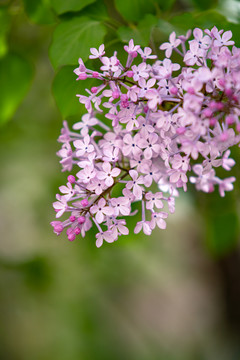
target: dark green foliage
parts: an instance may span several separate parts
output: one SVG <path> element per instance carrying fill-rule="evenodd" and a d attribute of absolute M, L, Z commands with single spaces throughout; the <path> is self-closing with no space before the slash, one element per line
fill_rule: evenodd
<path fill-rule="evenodd" d="M 0 60 L 0 82 L 1 86 L 0 107 L 0 125 L 1 125 L 10 119 L 13 115 L 18 106 L 23 99 L 27 92 L 29 88 L 32 77 L 33 71 L 31 64 L 23 58 L 13 53 L 7 55 Z"/>
<path fill-rule="evenodd" d="M 52 9 L 51 8 L 50 0 L 41 0 L 37 1 L 27 0 L 23 0 L 25 10 L 30 19 L 35 23 L 40 24 L 51 24 L 55 22 L 56 21 L 56 17 Z"/>
<path fill-rule="evenodd" d="M 58 14 L 62 14 L 66 12 L 74 12 L 79 11 L 83 9 L 90 4 L 94 3 L 97 0 L 80 0 L 82 1 L 76 0 L 50 0 L 50 2 L 53 8 L 56 12 Z"/>

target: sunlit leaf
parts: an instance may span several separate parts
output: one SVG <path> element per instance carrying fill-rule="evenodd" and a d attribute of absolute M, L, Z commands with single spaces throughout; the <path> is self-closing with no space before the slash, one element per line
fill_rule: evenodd
<path fill-rule="evenodd" d="M 50 56 L 52 63 L 55 68 L 62 65 L 70 65 L 77 64 L 78 58 L 81 57 L 84 61 L 88 59 L 89 53 L 89 49 L 92 47 L 97 47 L 101 45 L 106 31 L 105 27 L 99 22 L 86 17 L 76 17 L 68 21 L 65 21 L 59 24 L 56 29 L 53 36 L 53 40 L 52 44 L 50 48 Z"/>
<path fill-rule="evenodd" d="M 74 12 L 82 10 L 84 8 L 90 4 L 94 3 L 97 0 L 50 0 L 53 7 L 57 14 L 62 14 L 66 12 Z"/>
<path fill-rule="evenodd" d="M 32 78 L 33 72 L 31 65 L 24 59 L 17 55 L 13 54 L 9 54 L 0 60 L 0 82 L 1 86 L 0 91 L 0 124 L 4 123 L 12 117 L 18 106 L 23 99 L 27 92 Z"/>
<path fill-rule="evenodd" d="M 238 24 L 240 23 L 240 2 L 237 0 L 220 0 L 219 3 L 219 11 L 224 15 L 225 15 L 228 21 Z"/>

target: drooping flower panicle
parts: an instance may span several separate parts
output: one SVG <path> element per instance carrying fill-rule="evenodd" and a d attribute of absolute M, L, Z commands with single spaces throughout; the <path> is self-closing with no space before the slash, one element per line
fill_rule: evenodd
<path fill-rule="evenodd" d="M 80 58 L 79 67 L 74 70 L 79 82 L 89 78 L 100 80 L 101 84 L 88 89 L 86 94 L 77 94 L 79 101 L 87 109 L 80 122 L 76 123 L 71 132 L 65 120 L 59 141 L 63 146 L 58 153 L 63 171 L 70 171 L 67 184 L 59 188 L 61 194 L 57 194 L 57 201 L 53 204 L 57 219 L 64 214 L 68 217 L 62 222 L 58 220 L 51 223 L 57 236 L 66 228 L 68 238 L 71 242 L 78 236 L 83 236 L 94 225 L 96 229 L 96 246 L 101 246 L 104 242 L 114 242 L 118 237 L 129 233 L 126 223 L 126 217 L 135 215 L 131 205 L 138 201 L 141 205 L 141 220 L 136 223 L 135 233 L 142 231 L 148 236 L 156 226 L 162 229 L 166 228 L 166 219 L 175 209 L 175 199 L 181 187 L 186 192 L 188 182 L 195 184 L 197 190 L 212 192 L 217 186 L 221 197 L 233 189 L 234 176 L 221 179 L 216 175 L 216 168 L 221 167 L 229 172 L 236 162 L 230 156 L 229 148 L 240 143 L 240 50 L 234 46 L 231 32 L 219 30 L 215 27 L 211 30 L 194 29 L 191 40 L 189 31 L 186 36 L 176 36 L 175 31 L 170 35 L 169 41 L 160 46 L 166 57 L 163 61 L 157 59 L 149 47 L 142 49 L 131 40 L 124 48 L 126 52 L 126 65 L 121 64 L 116 52 L 110 57 L 106 56 L 103 43 L 98 49 L 91 48 L 89 58 L 99 62 L 99 72 L 88 69 Z M 172 63 L 170 58 L 174 50 L 182 57 L 182 64 Z M 152 184 L 158 184 L 159 191 L 153 193 L 151 189 Z"/>

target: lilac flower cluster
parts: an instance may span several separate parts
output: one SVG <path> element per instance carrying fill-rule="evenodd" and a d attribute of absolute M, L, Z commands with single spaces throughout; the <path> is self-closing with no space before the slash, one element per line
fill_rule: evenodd
<path fill-rule="evenodd" d="M 52 221 L 54 232 L 58 235 L 66 228 L 68 238 L 71 242 L 80 234 L 84 237 L 86 232 L 94 225 L 97 229 L 96 246 L 100 247 L 104 242 L 114 242 L 121 235 L 129 234 L 125 218 L 137 214 L 130 206 L 135 202 L 140 202 L 142 211 L 141 220 L 136 223 L 134 233 L 142 231 L 149 236 L 155 227 L 166 229 L 166 217 L 175 210 L 175 198 L 180 187 L 186 192 L 188 180 L 195 185 L 196 189 L 209 193 L 217 186 L 221 196 L 233 189 L 234 177 L 219 178 L 216 174 L 215 168 L 220 167 L 230 171 L 235 162 L 230 156 L 229 148 L 240 142 L 240 50 L 234 46 L 231 31 L 225 31 L 215 28 L 203 31 L 197 28 L 193 30 L 193 39 L 189 40 L 191 35 L 191 30 L 184 36 L 176 37 L 175 31 L 170 35 L 169 42 L 163 43 L 159 48 L 166 51 L 164 60 L 158 60 L 149 47 L 142 49 L 131 40 L 124 48 L 127 60 L 125 66 L 120 62 L 116 52 L 110 57 L 105 56 L 104 44 L 97 49 L 91 47 L 89 59 L 96 59 L 100 64 L 100 71 L 94 71 L 87 68 L 80 58 L 79 67 L 74 70 L 78 81 L 93 77 L 98 85 L 86 90 L 86 95 L 77 95 L 80 103 L 85 106 L 86 111 L 80 122 L 75 123 L 71 132 L 65 121 L 59 141 L 63 146 L 58 153 L 64 171 L 71 171 L 75 166 L 74 175 L 69 175 L 67 184 L 59 188 L 61 194 L 56 194 L 57 201 L 53 204 L 57 218 L 68 213 L 66 221 Z M 182 57 L 182 66 L 169 60 L 174 50 Z"/>

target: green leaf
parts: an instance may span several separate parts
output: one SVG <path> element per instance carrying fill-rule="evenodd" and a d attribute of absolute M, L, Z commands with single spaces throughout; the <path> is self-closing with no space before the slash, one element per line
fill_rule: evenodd
<path fill-rule="evenodd" d="M 171 32 L 176 31 L 176 29 L 173 25 L 166 21 L 161 19 L 158 19 L 158 21 L 157 25 L 154 29 L 154 33 L 157 32 L 158 37 L 160 32 L 162 38 L 163 35 L 165 40 L 165 35 L 169 36 Z M 158 40 L 158 41 L 159 42 L 161 39 Z"/>
<path fill-rule="evenodd" d="M 240 2 L 237 0 L 220 0 L 219 5 L 219 11 L 226 17 L 228 21 L 238 24 L 240 23 Z"/>
<path fill-rule="evenodd" d="M 13 54 L 9 54 L 0 60 L 0 82 L 1 86 L 0 97 L 0 123 L 1 125 L 10 119 L 23 99 L 27 92 L 29 88 L 33 73 L 31 65 L 24 59 L 17 55 Z"/>
<path fill-rule="evenodd" d="M 94 3 L 97 0 L 50 0 L 53 7 L 57 14 L 62 14 L 66 12 L 74 12 L 82 10 L 84 8 L 90 4 Z"/>
<path fill-rule="evenodd" d="M 231 30 L 233 35 L 232 39 L 235 41 L 235 46 L 240 47 L 240 41 L 239 30 L 239 26 L 238 24 L 228 23 L 224 28 L 224 30 Z"/>
<path fill-rule="evenodd" d="M 176 1 L 177 0 L 157 0 L 157 2 L 161 10 L 164 11 L 170 10 Z"/>
<path fill-rule="evenodd" d="M 212 26 L 217 26 L 218 28 L 222 28 L 227 25 L 226 24 L 226 18 L 216 10 L 207 10 L 207 11 L 191 13 L 183 13 L 183 14 L 172 17 L 169 21 L 175 28 L 176 33 L 180 36 L 180 33 L 185 32 L 190 29 L 194 29 L 195 27 L 199 27 L 203 29 L 210 28 L 214 27 Z"/>
<path fill-rule="evenodd" d="M 50 0 L 40 0 L 36 1 L 28 0 L 23 0 L 25 10 L 28 16 L 34 23 L 41 24 L 51 24 L 55 22 L 56 22 L 56 18 L 51 8 Z"/>
<path fill-rule="evenodd" d="M 1 58 L 6 55 L 8 48 L 6 38 L 4 35 L 0 35 L 0 58 Z"/>
<path fill-rule="evenodd" d="M 86 16 L 92 19 L 100 21 L 104 21 L 109 20 L 109 17 L 106 6 L 105 5 L 102 1 L 97 1 L 97 2 L 92 4 L 85 8 L 81 11 L 81 16 Z"/>
<path fill-rule="evenodd" d="M 122 64 L 126 63 L 126 60 L 128 55 L 124 50 L 123 48 L 124 46 L 123 42 L 117 36 L 117 32 L 113 29 L 110 28 L 104 38 L 104 40 L 106 55 L 109 56 L 113 55 L 116 50 L 117 52 L 117 56 L 119 60 Z"/>
<path fill-rule="evenodd" d="M 184 14 L 177 15 L 170 18 L 169 21 L 175 28 L 175 30 L 178 35 L 182 34 L 188 30 L 193 28 L 197 26 L 196 25 L 194 18 L 193 19 L 194 14 L 190 13 L 182 13 Z"/>
<path fill-rule="evenodd" d="M 136 44 L 140 44 L 141 46 L 145 46 L 149 45 L 150 39 L 151 34 L 153 27 L 157 25 L 158 21 L 157 17 L 150 14 L 147 14 L 139 23 L 137 27 L 135 26 L 127 27 L 123 26 L 119 28 L 117 32 L 120 38 L 123 42 L 129 42 L 130 39 L 133 39 Z"/>
<path fill-rule="evenodd" d="M 217 257 L 222 256 L 231 251 L 235 247 L 236 247 L 239 241 L 240 227 L 239 208 L 238 200 L 240 197 L 240 169 L 236 164 L 231 171 L 231 176 L 235 176 L 236 180 L 233 191 L 227 192 L 225 193 L 225 197 L 220 197 L 217 188 L 213 193 L 209 194 L 199 192 L 195 193 L 198 200 L 197 206 L 202 215 L 205 222 L 202 227 L 205 234 L 204 240 L 207 248 L 212 255 Z M 236 162 L 238 164 L 240 160 L 239 150 L 236 146 L 231 149 L 231 156 Z M 221 180 L 229 176 L 223 168 L 220 167 L 216 169 L 217 175 Z"/>
<path fill-rule="evenodd" d="M 93 84 L 94 80 L 90 79 L 84 80 L 76 80 L 77 76 L 72 72 L 77 66 L 65 66 L 60 69 L 55 77 L 53 84 L 53 93 L 58 107 L 64 118 L 75 115 L 80 115 L 86 111 L 84 105 L 80 104 L 76 95 L 78 94 L 87 95 L 85 88 L 91 88 L 92 84 Z"/>
<path fill-rule="evenodd" d="M 143 18 L 145 14 L 155 13 L 156 9 L 157 1 L 151 0 L 145 1 L 147 0 L 115 0 L 115 4 L 116 8 L 118 11 L 124 18 L 125 19 L 130 22 L 137 22 Z"/>
<path fill-rule="evenodd" d="M 10 17 L 7 8 L 0 8 L 0 35 L 6 34 L 8 31 L 10 27 Z"/>
<path fill-rule="evenodd" d="M 103 40 L 106 30 L 104 26 L 99 22 L 86 17 L 77 17 L 59 24 L 54 32 L 52 44 L 50 48 L 50 58 L 54 67 L 56 68 L 62 65 L 70 65 L 77 64 L 78 58 L 81 57 L 85 62 L 88 58 L 89 54 L 89 49 L 92 47 L 98 47 L 102 44 Z"/>
<path fill-rule="evenodd" d="M 6 35 L 10 27 L 10 18 L 7 8 L 0 8 L 0 58 L 2 58 L 6 54 L 8 49 Z"/>
<path fill-rule="evenodd" d="M 200 9 L 201 10 L 205 10 L 215 7 L 217 4 L 217 0 L 192 0 L 192 1 L 196 8 Z"/>
<path fill-rule="evenodd" d="M 201 194 L 201 207 L 205 220 L 206 225 L 205 227 L 206 231 L 206 235 L 205 242 L 206 246 L 211 253 L 216 256 L 220 256 L 226 253 L 232 249 L 237 244 L 239 235 L 239 224 L 237 212 L 236 195 L 236 188 L 232 193 L 226 193 L 225 197 L 221 198 L 218 193 L 210 194 Z"/>
<path fill-rule="evenodd" d="M 196 27 L 196 24 L 204 29 L 208 28 L 212 28 L 214 26 L 219 27 L 217 28 L 222 29 L 226 26 L 227 22 L 225 17 L 216 10 L 214 9 L 210 10 L 209 10 L 198 13 L 194 16 L 195 24 L 193 27 Z"/>
<path fill-rule="evenodd" d="M 230 251 L 234 247 L 235 247 L 238 241 L 239 228 L 238 223 L 238 218 L 236 212 L 230 212 L 226 214 L 217 213 L 213 215 L 208 219 L 206 228 L 207 232 L 206 245 L 209 251 L 214 255 L 218 256 L 226 253 Z M 219 204 L 222 210 L 223 204 Z"/>

